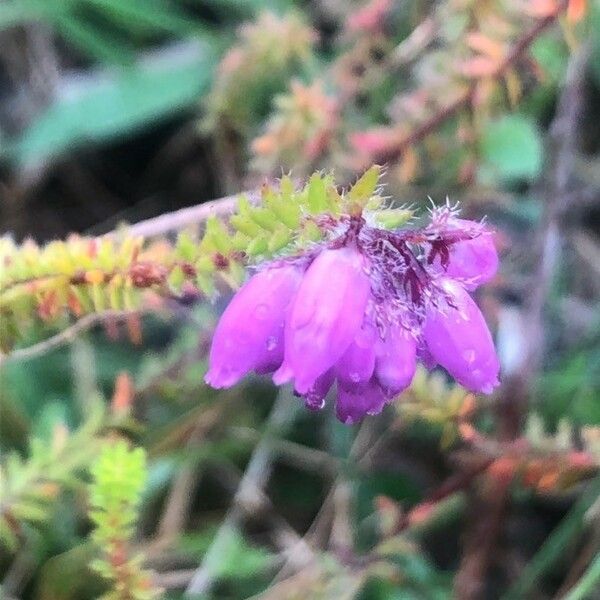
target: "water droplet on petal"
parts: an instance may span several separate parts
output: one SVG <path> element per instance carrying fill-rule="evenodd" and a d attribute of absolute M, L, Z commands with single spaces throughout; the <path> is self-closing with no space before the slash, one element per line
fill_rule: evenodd
<path fill-rule="evenodd" d="M 474 349 L 466 349 L 462 354 L 464 360 L 469 364 L 473 363 L 474 362 L 476 357 L 476 353 Z"/>
<path fill-rule="evenodd" d="M 263 320 L 267 318 L 269 314 L 269 307 L 265 304 L 261 304 L 257 305 L 254 311 L 254 316 L 256 319 Z"/>
<path fill-rule="evenodd" d="M 355 383 L 356 383 L 360 382 L 361 378 L 360 374 L 357 372 L 351 372 L 349 375 L 350 380 Z"/>
<path fill-rule="evenodd" d="M 308 393 L 304 398 L 306 407 L 310 409 L 315 411 L 323 409 L 325 405 L 325 398 L 314 394 Z"/>
<path fill-rule="evenodd" d="M 266 345 L 267 351 L 271 352 L 271 351 L 275 350 L 278 344 L 277 338 L 273 337 L 275 336 L 271 336 L 266 340 Z"/>

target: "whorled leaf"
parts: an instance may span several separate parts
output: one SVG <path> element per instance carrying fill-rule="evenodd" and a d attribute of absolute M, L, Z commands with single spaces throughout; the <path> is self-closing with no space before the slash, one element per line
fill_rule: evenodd
<path fill-rule="evenodd" d="M 107 311 L 134 311 L 159 307 L 165 299 L 213 298 L 223 287 L 236 288 L 241 284 L 247 266 L 304 252 L 325 239 L 333 221 L 343 214 L 376 209 L 381 200 L 376 193 L 381 169 L 374 165 L 346 193 L 340 193 L 331 174 L 313 174 L 304 186 L 298 188 L 287 175 L 276 184 L 262 186 L 259 202 L 253 203 L 244 195 L 240 196 L 237 210 L 225 221 L 212 216 L 207 220 L 202 235 L 198 237 L 186 231 L 180 233 L 174 244 L 161 240 L 149 240 L 128 234 L 126 229 L 100 238 L 73 236 L 41 246 L 30 240 L 18 245 L 9 237 L 0 238 L 0 315 L 3 323 L 0 332 L 0 350 L 8 352 L 21 341 L 47 335 L 49 331 L 63 328 L 74 318 Z M 382 226 L 406 220 L 406 211 L 385 209 Z"/>

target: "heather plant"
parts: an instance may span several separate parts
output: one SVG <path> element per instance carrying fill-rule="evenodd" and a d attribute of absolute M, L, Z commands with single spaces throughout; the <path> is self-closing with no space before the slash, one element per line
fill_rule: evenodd
<path fill-rule="evenodd" d="M 600 5 L 592 0 L 441 0 L 437 2 L 373 0 L 138 2 L 79 0 L 68 3 L 25 1 L 0 4 L 0 80 L 19 83 L 9 103 L 0 94 L 0 211 L 6 231 L 0 240 L 0 596 L 13 600 L 145 599 L 446 599 L 594 598 L 599 584 L 600 356 L 598 339 L 597 112 Z M 76 208 L 86 215 L 78 221 L 67 220 Z"/>
<path fill-rule="evenodd" d="M 450 206 L 431 209 L 430 222 L 421 228 L 387 229 L 369 226 L 358 195 L 350 191 L 345 202 L 348 212 L 335 219 L 324 215 L 327 244 L 295 257 L 273 263 L 255 275 L 236 295 L 216 328 L 206 381 L 215 387 L 230 386 L 251 369 L 260 373 L 276 371 L 273 378 L 278 385 L 294 379 L 294 388 L 310 408 L 321 408 L 334 380 L 338 382 L 337 415 L 343 422 L 352 423 L 366 414 L 378 414 L 386 403 L 409 385 L 414 374 L 417 354 L 431 366 L 439 363 L 470 390 L 489 394 L 498 383 L 499 365 L 486 323 L 464 287 L 474 288 L 494 276 L 498 261 L 489 230 L 482 224 L 461 220 Z M 354 189 L 362 189 L 362 183 L 374 178 L 369 171 Z M 377 212 L 369 216 L 377 223 Z M 369 204 L 370 194 L 361 201 Z"/>
<path fill-rule="evenodd" d="M 93 480 L 90 490 L 90 517 L 95 526 L 91 537 L 101 550 L 103 556 L 91 563 L 91 567 L 110 583 L 112 590 L 101 596 L 107 600 L 147 600 L 160 597 L 161 593 L 153 584 L 150 573 L 142 570 L 141 565 L 144 556 L 133 554 L 130 545 L 138 515 L 140 501 L 147 474 L 145 451 L 141 448 L 129 449 L 125 440 L 115 440 L 105 445 L 91 469 Z"/>

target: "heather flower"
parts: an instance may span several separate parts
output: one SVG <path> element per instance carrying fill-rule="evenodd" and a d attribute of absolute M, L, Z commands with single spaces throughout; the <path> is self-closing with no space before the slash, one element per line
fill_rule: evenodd
<path fill-rule="evenodd" d="M 270 372 L 279 367 L 283 359 L 283 332 L 285 315 L 301 281 L 301 270 L 295 265 L 286 265 L 275 268 L 266 269 L 254 275 L 240 290 L 234 297 L 224 312 L 215 331 L 209 358 L 209 370 L 205 378 L 208 383 L 216 388 L 229 387 L 237 383 L 244 375 L 253 370 L 261 373 Z"/>
<path fill-rule="evenodd" d="M 370 381 L 374 371 L 376 354 L 375 349 L 375 343 L 377 334 L 373 327 L 368 324 L 363 324 L 363 326 L 357 333 L 355 337 L 343 355 L 336 364 L 335 369 L 339 385 L 348 389 L 361 389 Z"/>
<path fill-rule="evenodd" d="M 311 388 L 303 396 L 306 406 L 312 410 L 317 410 L 322 409 L 325 405 L 325 399 L 331 388 L 335 382 L 335 374 L 334 369 L 329 369 L 328 371 L 318 377 Z"/>
<path fill-rule="evenodd" d="M 462 280 L 465 288 L 469 290 L 474 290 L 479 286 L 489 281 L 495 276 L 499 263 L 497 251 L 495 246 L 492 232 L 484 228 L 479 224 L 469 221 L 454 219 L 453 223 L 457 228 L 478 227 L 480 231 L 474 238 L 457 242 L 450 247 L 448 264 L 446 275 L 451 278 Z"/>
<path fill-rule="evenodd" d="M 276 384 L 290 383 L 309 409 L 322 409 L 330 390 L 336 386 L 336 416 L 346 424 L 380 412 L 385 405 L 410 385 L 419 359 L 432 369 L 437 363 L 461 384 L 474 392 L 490 393 L 498 383 L 499 365 L 492 338 L 482 315 L 467 291 L 492 278 L 499 263 L 490 230 L 481 223 L 457 219 L 455 209 L 447 205 L 431 211 L 430 223 L 423 228 L 388 230 L 369 225 L 361 214 L 330 216 L 316 221 L 324 233 L 324 241 L 311 247 L 309 251 L 265 267 L 238 292 L 223 315 L 215 333 L 207 382 L 216 387 L 231 386 L 252 369 L 260 373 L 272 372 Z"/>
<path fill-rule="evenodd" d="M 440 305 L 429 305 L 423 329 L 423 335 L 426 346 L 433 359 L 448 371 L 461 385 L 475 392 L 490 393 L 498 383 L 499 364 L 491 336 L 481 312 L 465 290 L 457 282 L 445 278 L 441 283 L 442 290 L 448 296 L 440 300 Z"/>
<path fill-rule="evenodd" d="M 361 388 L 348 389 L 343 386 L 339 386 L 336 407 L 336 414 L 339 420 L 346 424 L 352 424 L 360 420 L 367 414 L 371 415 L 378 414 L 382 409 L 386 402 L 386 397 L 376 381 L 371 381 L 365 386 Z"/>
<path fill-rule="evenodd" d="M 382 387 L 390 395 L 396 395 L 410 385 L 416 369 L 416 342 L 411 333 L 395 323 L 388 327 L 384 336 L 379 339 L 377 345 L 377 354 L 375 371 L 377 379 Z"/>
<path fill-rule="evenodd" d="M 365 266 L 361 253 L 354 247 L 346 247 L 338 249 L 325 250 L 317 256 L 306 272 L 285 323 L 285 352 L 283 366 L 275 373 L 274 381 L 279 384 L 289 381 L 293 378 L 295 390 L 301 394 L 308 392 L 317 378 L 331 368 L 342 356 L 352 342 L 362 323 L 370 288 L 369 279 L 364 270 Z"/>
<path fill-rule="evenodd" d="M 473 290 L 491 280 L 495 275 L 498 268 L 499 260 L 492 233 L 485 225 L 472 221 L 454 218 L 447 218 L 443 226 L 449 234 L 464 236 L 465 239 L 459 239 L 448 246 L 446 255 L 436 254 L 433 262 L 447 277 L 458 280 L 467 290 Z"/>

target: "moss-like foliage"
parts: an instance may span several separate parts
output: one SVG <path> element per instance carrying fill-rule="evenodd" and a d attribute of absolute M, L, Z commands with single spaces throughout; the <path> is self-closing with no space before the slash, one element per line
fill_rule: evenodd
<path fill-rule="evenodd" d="M 382 201 L 377 193 L 381 168 L 373 166 L 347 191 L 339 191 L 331 174 L 314 173 L 299 189 L 287 175 L 275 185 L 262 186 L 259 202 L 253 202 L 245 195 L 240 196 L 237 209 L 226 221 L 210 216 L 200 237 L 187 231 L 181 232 L 174 244 L 164 240 L 147 240 L 129 234 L 127 229 L 102 238 L 70 237 L 64 241 L 54 241 L 40 247 L 30 239 L 19 246 L 9 237 L 0 238 L 0 317 L 0 349 L 6 353 L 21 341 L 43 336 L 49 330 L 61 330 L 74 318 L 107 311 L 134 311 L 159 307 L 165 299 L 195 296 L 213 298 L 223 286 L 236 289 L 244 279 L 245 266 L 301 253 L 323 240 L 339 218 L 369 210 L 375 223 L 382 227 L 395 228 L 412 215 L 408 210 L 379 209 Z"/>

